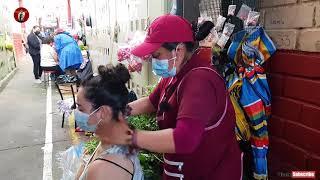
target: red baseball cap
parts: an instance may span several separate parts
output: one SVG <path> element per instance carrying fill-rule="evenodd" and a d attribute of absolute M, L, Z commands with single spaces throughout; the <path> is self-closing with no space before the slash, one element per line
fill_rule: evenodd
<path fill-rule="evenodd" d="M 131 52 L 134 55 L 138 57 L 143 57 L 149 55 L 155 51 L 160 48 L 163 43 L 184 42 L 194 42 L 194 34 L 192 29 L 192 25 L 185 19 L 179 16 L 169 14 L 165 15 L 159 17 L 153 21 L 148 29 L 147 35 L 143 43 L 134 48 Z"/>

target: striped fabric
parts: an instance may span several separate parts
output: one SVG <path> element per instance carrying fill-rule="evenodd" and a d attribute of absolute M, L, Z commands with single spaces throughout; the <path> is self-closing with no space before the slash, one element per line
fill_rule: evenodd
<path fill-rule="evenodd" d="M 267 179 L 267 160 L 266 156 L 268 148 L 269 142 L 267 126 L 271 111 L 271 95 L 268 83 L 262 65 L 265 62 L 275 53 L 276 49 L 273 43 L 262 27 L 258 26 L 250 30 L 251 31 L 245 30 L 241 31 L 235 34 L 233 41 L 229 48 L 228 53 L 229 58 L 231 58 L 238 67 L 239 78 L 242 82 L 241 92 L 239 101 L 244 111 L 249 119 L 252 132 L 251 133 L 251 143 L 255 166 L 254 173 L 254 177 L 257 179 Z M 230 81 L 231 85 L 232 81 Z"/>

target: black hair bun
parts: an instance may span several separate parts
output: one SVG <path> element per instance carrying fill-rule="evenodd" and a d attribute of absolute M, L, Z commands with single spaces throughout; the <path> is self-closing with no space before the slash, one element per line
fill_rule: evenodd
<path fill-rule="evenodd" d="M 130 79 L 131 77 L 129 72 L 127 68 L 122 64 L 120 63 L 116 65 L 115 70 L 116 75 L 117 75 L 122 82 L 123 83 L 127 83 Z"/>
<path fill-rule="evenodd" d="M 199 25 L 197 32 L 196 31 L 195 37 L 197 41 L 201 41 L 205 39 L 207 37 L 214 26 L 214 23 L 210 21 L 205 21 L 200 24 Z"/>
<path fill-rule="evenodd" d="M 115 83 L 119 82 L 124 84 L 128 82 L 130 78 L 130 75 L 128 70 L 123 64 L 119 64 L 115 66 L 111 65 L 105 65 L 107 66 L 100 65 L 98 68 L 98 72 L 102 79 L 102 81 L 105 81 L 111 83 Z"/>

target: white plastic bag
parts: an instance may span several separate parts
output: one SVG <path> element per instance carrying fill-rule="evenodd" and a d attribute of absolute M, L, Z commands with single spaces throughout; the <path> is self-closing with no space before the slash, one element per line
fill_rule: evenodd
<path fill-rule="evenodd" d="M 217 22 L 215 27 L 216 31 L 219 31 L 217 32 L 221 31 L 226 20 L 226 18 L 220 15 L 219 16 L 217 19 Z"/>
<path fill-rule="evenodd" d="M 230 37 L 232 34 L 234 30 L 235 26 L 235 25 L 230 23 L 226 23 L 224 27 L 223 34 L 225 34 L 225 35 Z"/>
<path fill-rule="evenodd" d="M 228 41 L 230 37 L 225 35 L 226 34 L 222 34 L 218 42 L 217 41 L 217 45 L 221 47 L 221 49 L 223 49 Z"/>
<path fill-rule="evenodd" d="M 242 4 L 242 5 L 237 15 L 237 17 L 244 21 L 246 21 L 248 17 L 249 12 L 252 10 L 250 7 L 245 4 Z"/>
<path fill-rule="evenodd" d="M 228 10 L 228 16 L 234 16 L 235 14 L 236 9 L 236 5 L 229 5 Z"/>
<path fill-rule="evenodd" d="M 68 149 L 65 151 L 64 151 L 57 153 L 56 157 L 59 163 L 59 169 L 60 167 L 63 171 L 63 173 L 61 177 L 61 180 L 73 180 L 76 178 L 77 172 L 80 167 L 83 163 L 83 161 L 84 145 L 85 144 L 81 143 L 78 145 L 72 146 Z"/>
<path fill-rule="evenodd" d="M 252 11 L 250 11 L 248 15 L 248 17 L 246 21 L 245 22 L 245 26 L 257 26 L 259 21 L 260 16 L 260 12 Z"/>
<path fill-rule="evenodd" d="M 212 36 L 212 43 L 214 47 L 215 43 L 216 45 L 219 40 L 219 38 L 220 38 L 218 33 L 214 27 L 211 31 L 211 36 L 212 34 L 211 38 Z"/>
<path fill-rule="evenodd" d="M 211 21 L 212 22 L 213 21 L 211 17 L 205 16 L 200 16 L 198 19 L 198 24 L 202 24 L 200 23 L 207 21 Z"/>

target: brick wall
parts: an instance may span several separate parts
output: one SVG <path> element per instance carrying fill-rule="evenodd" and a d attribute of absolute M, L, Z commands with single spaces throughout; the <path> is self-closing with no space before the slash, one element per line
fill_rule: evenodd
<path fill-rule="evenodd" d="M 320 52 L 320 0 L 262 0 L 261 3 L 262 20 L 261 18 L 262 23 L 267 30 L 272 39 L 274 40 L 278 48 L 283 49 L 298 50 L 312 52 Z"/>
<path fill-rule="evenodd" d="M 269 124 L 270 139 L 269 166 L 270 179 L 281 179 L 288 175 L 293 170 L 318 170 L 320 173 L 320 52 L 320 0 L 262 0 L 262 23 L 280 51 L 269 61 L 268 68 L 270 77 L 269 79 L 273 97 L 272 117 Z"/>

